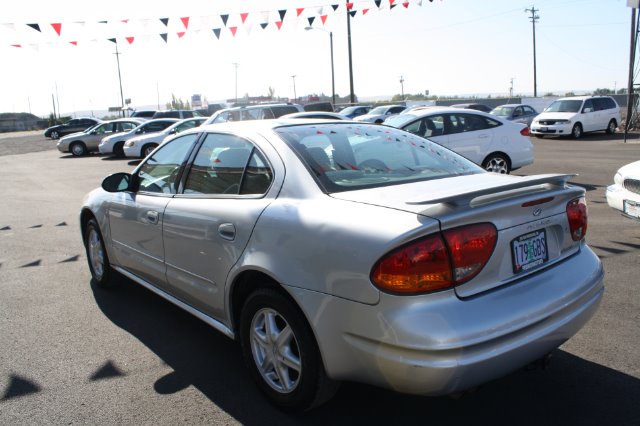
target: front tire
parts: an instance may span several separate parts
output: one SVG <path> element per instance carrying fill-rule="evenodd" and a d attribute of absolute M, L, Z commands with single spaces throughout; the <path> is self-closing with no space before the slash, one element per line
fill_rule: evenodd
<path fill-rule="evenodd" d="M 124 142 L 119 142 L 114 145 L 113 152 L 114 155 L 119 158 L 123 158 L 125 156 L 124 149 Z"/>
<path fill-rule="evenodd" d="M 573 126 L 572 131 L 572 135 L 574 139 L 579 139 L 582 137 L 583 133 L 583 129 L 580 123 L 577 123 Z"/>
<path fill-rule="evenodd" d="M 248 297 L 241 311 L 240 334 L 243 356 L 254 381 L 268 400 L 279 407 L 291 410 L 306 410 L 321 404 L 331 398 L 337 389 L 337 383 L 330 380 L 326 375 L 319 350 L 312 332 L 306 320 L 295 304 L 278 291 L 265 288 L 257 290 Z"/>
<path fill-rule="evenodd" d="M 58 131 L 55 130 L 51 132 L 51 139 L 53 139 L 55 140 L 60 138 L 60 135 Z"/>
<path fill-rule="evenodd" d="M 90 219 L 87 223 L 85 229 L 84 242 L 88 261 L 91 274 L 93 279 L 98 286 L 107 287 L 112 284 L 112 280 L 113 271 L 110 265 L 108 257 L 99 227 L 95 219 Z"/>
<path fill-rule="evenodd" d="M 611 135 L 615 133 L 617 128 L 617 124 L 615 119 L 611 119 L 607 126 L 606 133 Z"/>
<path fill-rule="evenodd" d="M 503 174 L 509 174 L 511 170 L 510 163 L 507 157 L 501 154 L 493 153 L 486 158 L 482 164 L 482 167 L 486 170 L 490 172 L 498 173 Z"/>
<path fill-rule="evenodd" d="M 87 149 L 83 142 L 75 142 L 71 144 L 70 148 L 70 152 L 75 156 L 83 156 L 87 154 Z"/>
<path fill-rule="evenodd" d="M 148 144 L 144 146 L 143 146 L 141 150 L 141 158 L 145 158 L 159 145 L 153 144 Z"/>

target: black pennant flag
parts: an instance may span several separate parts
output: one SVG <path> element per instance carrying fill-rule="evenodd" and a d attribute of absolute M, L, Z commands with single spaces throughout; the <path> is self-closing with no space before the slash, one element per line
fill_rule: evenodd
<path fill-rule="evenodd" d="M 26 24 L 30 27 L 38 31 L 38 32 L 42 32 L 41 31 L 39 24 L 35 23 L 37 24 Z"/>
<path fill-rule="evenodd" d="M 228 14 L 223 14 L 225 15 L 220 15 L 220 16 L 225 27 L 226 27 L 229 16 Z"/>
<path fill-rule="evenodd" d="M 376 7 L 380 8 L 381 0 L 375 0 L 374 2 L 376 6 Z"/>
<path fill-rule="evenodd" d="M 280 19 L 282 22 L 286 14 L 287 10 L 285 9 L 277 11 L 279 12 Z"/>
<path fill-rule="evenodd" d="M 308 17 L 309 26 L 312 26 L 315 19 L 315 17 Z"/>
<path fill-rule="evenodd" d="M 217 38 L 218 40 L 220 37 L 221 29 L 217 28 L 212 30 L 215 35 Z"/>
<path fill-rule="evenodd" d="M 117 42 L 116 38 L 110 38 L 107 40 L 113 43 L 117 44 Z"/>
<path fill-rule="evenodd" d="M 168 34 L 166 33 L 161 33 L 160 35 L 165 42 L 166 43 L 168 39 Z"/>
<path fill-rule="evenodd" d="M 355 17 L 355 16 L 357 12 L 358 11 L 349 11 L 349 14 L 352 18 Z"/>
<path fill-rule="evenodd" d="M 268 22 L 266 23 L 262 23 L 259 25 L 263 28 L 261 29 L 265 29 L 268 25 Z"/>
<path fill-rule="evenodd" d="M 335 12 L 339 6 L 338 4 L 334 4 L 330 6 L 332 7 Z"/>
<path fill-rule="evenodd" d="M 166 26 L 168 26 L 169 18 L 160 18 L 160 21 Z"/>
<path fill-rule="evenodd" d="M 397 4 L 394 4 L 390 5 L 390 10 L 391 10 L 397 6 Z"/>

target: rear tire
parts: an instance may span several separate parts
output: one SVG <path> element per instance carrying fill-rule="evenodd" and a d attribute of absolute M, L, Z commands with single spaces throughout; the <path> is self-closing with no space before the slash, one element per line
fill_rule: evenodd
<path fill-rule="evenodd" d="M 482 166 L 487 171 L 496 173 L 505 174 L 509 174 L 511 170 L 510 162 L 507 157 L 502 154 L 496 153 L 492 153 L 483 161 Z"/>
<path fill-rule="evenodd" d="M 278 291 L 268 288 L 263 288 L 255 291 L 248 297 L 241 312 L 240 335 L 243 356 L 253 379 L 266 398 L 275 405 L 285 409 L 298 411 L 310 409 L 323 403 L 332 397 L 337 390 L 338 384 L 326 376 L 321 356 L 313 334 L 306 320 L 295 304 Z"/>
<path fill-rule="evenodd" d="M 55 130 L 51 132 L 51 139 L 59 139 L 60 135 L 58 131 Z"/>
<path fill-rule="evenodd" d="M 606 131 L 607 134 L 611 134 L 611 135 L 615 133 L 617 128 L 617 124 L 615 119 L 611 119 L 609 123 L 608 124 Z"/>
<path fill-rule="evenodd" d="M 90 219 L 87 223 L 85 228 L 84 241 L 90 271 L 93 279 L 98 286 L 103 287 L 108 287 L 112 285 L 112 279 L 114 272 L 111 268 L 101 232 L 95 219 Z"/>
<path fill-rule="evenodd" d="M 582 137 L 583 133 L 583 129 L 581 124 L 579 123 L 577 123 L 573 126 L 572 131 L 572 135 L 574 139 L 579 139 Z"/>
<path fill-rule="evenodd" d="M 159 145 L 155 144 L 146 144 L 148 145 L 144 145 L 141 150 L 141 158 L 145 158 Z"/>
<path fill-rule="evenodd" d="M 87 149 L 83 142 L 75 142 L 71 144 L 70 148 L 70 152 L 75 156 L 83 156 L 87 154 Z"/>

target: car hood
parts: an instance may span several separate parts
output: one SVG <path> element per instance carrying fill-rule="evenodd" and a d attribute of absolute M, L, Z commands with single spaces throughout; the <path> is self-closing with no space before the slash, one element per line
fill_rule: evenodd
<path fill-rule="evenodd" d="M 543 112 L 536 116 L 534 120 L 547 120 L 551 119 L 560 120 L 569 120 L 574 117 L 577 113 L 573 112 Z"/>
<path fill-rule="evenodd" d="M 355 121 L 363 121 L 386 117 L 385 115 L 377 114 L 364 114 L 354 118 Z"/>
<path fill-rule="evenodd" d="M 620 168 L 618 171 L 623 177 L 630 177 L 636 179 L 640 179 L 640 161 L 636 161 L 626 165 Z"/>
<path fill-rule="evenodd" d="M 65 136 L 60 139 L 61 142 L 64 141 L 86 134 L 85 132 L 76 132 Z"/>

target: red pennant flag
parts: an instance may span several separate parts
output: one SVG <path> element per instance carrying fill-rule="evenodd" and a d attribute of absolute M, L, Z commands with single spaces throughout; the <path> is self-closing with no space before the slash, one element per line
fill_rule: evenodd
<path fill-rule="evenodd" d="M 281 28 L 283 23 L 282 21 L 279 21 L 275 22 L 275 23 L 279 31 Z"/>
<path fill-rule="evenodd" d="M 327 15 L 323 15 L 321 16 L 320 16 L 323 26 L 326 23 Z"/>
<path fill-rule="evenodd" d="M 185 32 L 178 32 L 177 34 L 178 38 L 182 38 L 185 34 Z"/>
<path fill-rule="evenodd" d="M 19 44 L 12 44 L 11 46 L 14 47 L 19 48 L 23 47 Z"/>
<path fill-rule="evenodd" d="M 410 2 L 406 1 L 402 3 L 405 8 L 408 8 L 409 7 L 409 3 Z"/>
<path fill-rule="evenodd" d="M 301 15 L 304 10 L 304 8 L 297 8 L 296 10 L 298 18 Z"/>
<path fill-rule="evenodd" d="M 188 30 L 189 20 L 190 18 L 188 17 L 184 17 L 180 18 L 186 30 L 187 28 Z"/>
<path fill-rule="evenodd" d="M 354 4 L 353 2 L 350 2 L 346 3 L 346 6 L 348 10 L 351 10 L 353 8 Z M 392 1 L 394 0 L 390 0 Z"/>
<path fill-rule="evenodd" d="M 362 10 L 362 14 L 363 16 L 366 15 L 369 10 L 367 7 L 366 9 L 364 9 Z"/>
<path fill-rule="evenodd" d="M 52 23 L 51 25 L 56 32 L 60 37 L 61 34 L 61 28 L 62 24 L 60 23 Z"/>
<path fill-rule="evenodd" d="M 237 31 L 237 27 L 235 26 L 231 27 L 229 27 L 230 30 L 233 36 L 235 37 Z"/>
<path fill-rule="evenodd" d="M 391 6 L 393 6 L 395 0 L 389 0 L 390 7 Z"/>
<path fill-rule="evenodd" d="M 136 37 L 125 37 L 125 39 L 129 42 L 127 43 L 132 44 L 134 42 L 134 38 Z"/>
<path fill-rule="evenodd" d="M 77 46 L 77 41 L 72 41 L 70 42 L 69 43 L 75 46 Z"/>
<path fill-rule="evenodd" d="M 129 21 L 129 19 L 125 19 L 120 21 L 123 23 L 128 23 Z"/>
<path fill-rule="evenodd" d="M 244 24 L 248 16 L 248 13 L 241 13 L 240 15 L 242 23 Z"/>

